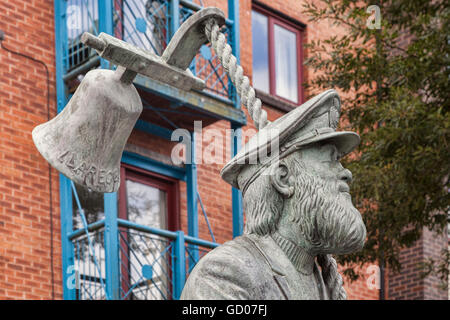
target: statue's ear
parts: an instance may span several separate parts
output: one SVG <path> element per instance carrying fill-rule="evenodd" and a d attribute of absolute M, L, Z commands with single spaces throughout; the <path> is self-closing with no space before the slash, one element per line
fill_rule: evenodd
<path fill-rule="evenodd" d="M 275 189 L 285 198 L 289 198 L 294 194 L 294 190 L 293 179 L 291 179 L 291 173 L 289 169 L 286 165 L 282 163 L 277 164 L 273 165 L 270 171 L 270 180 Z"/>

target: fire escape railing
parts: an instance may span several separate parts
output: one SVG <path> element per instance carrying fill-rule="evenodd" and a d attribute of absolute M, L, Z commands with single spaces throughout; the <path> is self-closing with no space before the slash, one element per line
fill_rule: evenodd
<path fill-rule="evenodd" d="M 176 232 L 139 225 L 126 220 L 118 219 L 119 230 L 118 234 L 119 276 L 119 300 L 158 300 L 179 299 L 184 283 L 192 268 L 187 261 L 194 257 L 193 250 L 199 252 L 196 262 L 205 254 L 219 245 L 215 243 L 187 236 L 181 230 Z M 84 229 L 79 229 L 68 235 L 74 246 L 74 267 L 73 271 L 76 294 L 75 298 L 81 300 L 102 300 L 109 299 L 105 285 L 107 280 L 105 267 L 106 263 L 105 239 L 104 234 L 105 220 L 103 219 L 89 225 Z"/>
<path fill-rule="evenodd" d="M 178 7 L 174 8 L 172 1 L 162 0 L 112 0 L 113 35 L 118 38 L 134 45 L 152 52 L 158 55 L 162 54 L 174 32 L 174 27 L 182 23 L 194 13 L 202 8 L 201 6 L 192 2 L 183 0 L 177 1 Z M 100 34 L 99 23 L 99 17 L 98 0 L 67 0 L 67 45 L 63 53 L 63 63 L 65 71 L 65 80 L 70 81 L 80 74 L 99 65 L 101 60 L 94 50 L 81 43 L 81 35 L 86 31 L 96 35 Z M 189 67 L 192 73 L 205 81 L 206 85 L 205 93 L 215 98 L 229 102 L 235 101 L 233 86 L 216 55 L 209 45 L 204 45 Z M 223 33 L 228 37 L 232 37 L 232 20 L 227 20 Z"/>

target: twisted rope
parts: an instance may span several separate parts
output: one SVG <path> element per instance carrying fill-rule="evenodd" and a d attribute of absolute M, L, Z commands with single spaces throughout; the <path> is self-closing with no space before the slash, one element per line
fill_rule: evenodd
<path fill-rule="evenodd" d="M 219 31 L 220 29 L 217 23 L 213 18 L 207 21 L 205 28 L 205 33 L 220 61 L 235 87 L 243 105 L 247 108 L 248 112 L 254 123 L 258 131 L 263 128 L 269 123 L 267 119 L 267 114 L 265 110 L 261 108 L 261 100 L 256 97 L 255 90 L 250 84 L 249 78 L 243 74 L 243 69 L 237 62 L 237 58 L 232 53 L 232 48 L 227 42 L 225 35 Z"/>
<path fill-rule="evenodd" d="M 318 255 L 317 258 L 318 262 L 322 269 L 322 275 L 326 286 L 329 292 L 330 298 L 332 300 L 346 300 L 347 296 L 346 292 L 343 286 L 343 281 L 342 277 L 338 271 L 338 267 L 335 259 L 330 255 Z"/>

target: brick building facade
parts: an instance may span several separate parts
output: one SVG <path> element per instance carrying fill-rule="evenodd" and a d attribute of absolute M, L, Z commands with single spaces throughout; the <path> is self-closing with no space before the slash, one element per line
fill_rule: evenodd
<path fill-rule="evenodd" d="M 52 198 L 50 195 L 48 166 L 37 152 L 31 140 L 31 130 L 36 124 L 47 121 L 46 86 L 46 74 L 43 66 L 26 58 L 10 54 L 1 48 L 0 68 L 1 126 L 0 143 L 2 148 L 0 164 L 0 202 L 0 295 L 2 299 L 52 299 L 52 286 L 54 286 L 54 298 L 60 298 L 62 294 L 62 279 L 59 213 L 58 173 L 52 170 Z M 0 29 L 4 31 L 6 36 L 4 45 L 12 50 L 28 54 L 45 62 L 49 69 L 50 77 L 50 112 L 53 117 L 56 112 L 55 85 L 55 63 L 53 3 L 49 0 L 32 3 L 25 1 L 10 2 L 3 0 L 0 4 L 1 20 Z M 53 209 L 53 222 L 50 221 L 50 209 L 51 205 Z M 51 258 L 51 245 L 54 250 Z M 52 259 L 54 269 L 51 271 Z M 49 231 L 53 228 L 53 234 Z"/>
<path fill-rule="evenodd" d="M 447 241 L 449 236 L 445 233 L 441 235 L 424 228 L 422 237 L 414 246 L 402 250 L 400 254 L 400 262 L 402 265 L 402 271 L 396 274 L 388 273 L 388 290 L 387 294 L 388 298 L 393 300 L 404 299 L 427 300 L 445 300 L 449 299 L 449 295 L 448 291 L 442 288 L 442 281 L 435 275 L 431 275 L 425 278 L 420 277 L 422 270 L 419 264 L 432 259 L 439 262 L 442 250 L 448 249 Z"/>
<path fill-rule="evenodd" d="M 53 168 L 49 176 L 49 166 L 36 149 L 31 139 L 31 131 L 37 125 L 45 122 L 57 114 L 56 84 L 55 13 L 55 1 L 46 0 L 26 1 L 12 1 L 0 0 L 0 29 L 5 32 L 4 47 L 42 61 L 48 66 L 50 99 L 49 110 L 47 110 L 46 93 L 47 89 L 45 69 L 42 64 L 0 49 L 0 299 L 63 299 L 63 261 L 61 245 L 61 212 L 59 174 Z M 219 171 L 232 153 L 223 140 L 223 159 L 221 163 L 209 164 L 201 163 L 197 164 L 198 190 L 207 213 L 216 241 L 222 243 L 232 238 L 232 188 L 220 179 Z M 402 252 L 402 260 L 405 264 L 405 271 L 399 275 L 388 275 L 386 282 L 387 299 L 446 299 L 446 295 L 436 288 L 436 280 L 419 280 L 415 264 L 425 257 L 434 256 L 445 239 L 433 237 L 425 231 L 424 239 L 416 246 Z M 327 23 L 309 23 L 307 18 L 301 11 L 301 6 L 297 0 L 258 1 L 240 0 L 239 5 L 240 45 L 241 64 L 247 76 L 252 77 L 252 44 L 251 18 L 252 6 L 256 4 L 306 26 L 302 31 L 304 42 L 326 37 L 337 30 L 330 29 Z M 171 165 L 171 149 L 176 144 L 139 130 L 134 130 L 128 141 L 126 149 L 130 152 Z M 345 285 L 351 299 L 378 299 L 379 290 L 368 284 L 369 278 Z M 188 233 L 187 185 L 182 180 L 179 184 L 179 227 Z M 273 120 L 284 114 L 286 104 L 270 96 L 263 99 L 269 120 Z M 200 207 L 198 211 L 199 238 L 208 240 L 212 239 Z M 221 120 L 203 129 L 214 129 L 226 136 L 229 122 Z M 206 6 L 215 5 L 227 12 L 227 1 L 207 0 L 202 2 Z M 212 141 L 197 141 L 197 152 L 206 148 Z M 306 82 L 312 75 L 304 67 L 301 74 Z M 255 127 L 249 123 L 243 129 L 244 135 Z"/>

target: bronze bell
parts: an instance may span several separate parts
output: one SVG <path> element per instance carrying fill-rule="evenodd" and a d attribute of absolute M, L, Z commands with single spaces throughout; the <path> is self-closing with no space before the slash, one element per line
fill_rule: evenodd
<path fill-rule="evenodd" d="M 143 108 L 139 94 L 132 83 L 135 73 L 119 66 L 117 71 L 107 70 L 92 70 L 87 73 L 67 105 L 55 118 L 34 128 L 32 135 L 35 145 L 44 158 L 55 168 L 76 183 L 86 186 L 92 190 L 99 192 L 116 192 L 120 184 L 120 162 L 126 142 Z"/>
<path fill-rule="evenodd" d="M 194 89 L 201 90 L 205 87 L 204 81 L 194 76 L 187 68 L 202 45 L 208 42 L 202 26 L 210 19 L 215 19 L 220 26 L 225 25 L 225 16 L 218 8 L 204 8 L 186 20 L 172 38 L 161 57 L 104 33 L 94 36 L 86 31 L 80 39 L 83 44 L 94 49 L 103 58 L 118 66 L 117 71 L 105 70 L 92 70 L 87 73 L 64 110 L 53 119 L 33 129 L 32 135 L 35 145 L 44 158 L 56 169 L 75 182 L 98 192 L 116 192 L 120 184 L 120 163 L 124 147 L 143 108 L 140 97 L 132 82 L 137 73 L 185 91 Z"/>

